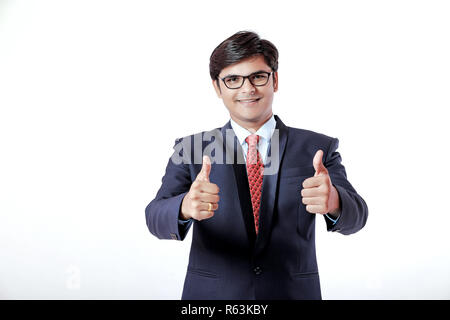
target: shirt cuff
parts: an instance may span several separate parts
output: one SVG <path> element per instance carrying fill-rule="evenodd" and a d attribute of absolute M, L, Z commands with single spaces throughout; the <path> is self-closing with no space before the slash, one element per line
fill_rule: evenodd
<path fill-rule="evenodd" d="M 187 225 L 190 221 L 191 222 L 192 219 L 184 220 L 178 219 L 178 224 L 179 224 L 183 226 Z"/>
<path fill-rule="evenodd" d="M 329 219 L 329 220 L 333 222 L 333 225 L 335 225 L 338 221 L 340 217 L 341 213 L 340 215 L 340 211 L 339 210 L 339 214 L 337 218 L 334 218 L 330 215 L 328 213 L 324 215 Z"/>

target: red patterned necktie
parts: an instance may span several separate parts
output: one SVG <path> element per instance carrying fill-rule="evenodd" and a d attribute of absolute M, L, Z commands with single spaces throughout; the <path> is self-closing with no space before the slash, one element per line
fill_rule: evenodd
<path fill-rule="evenodd" d="M 253 134 L 244 139 L 248 145 L 248 149 L 246 161 L 247 169 L 247 173 L 249 184 L 251 196 L 252 205 L 254 217 L 256 234 L 258 234 L 259 222 L 259 214 L 261 198 L 261 191 L 263 179 L 263 175 L 264 167 L 259 151 L 257 149 L 257 145 L 259 141 L 260 136 Z"/>

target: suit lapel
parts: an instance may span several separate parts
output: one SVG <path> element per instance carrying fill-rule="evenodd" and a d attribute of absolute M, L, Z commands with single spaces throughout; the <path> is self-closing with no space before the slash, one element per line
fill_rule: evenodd
<path fill-rule="evenodd" d="M 280 164 L 285 150 L 288 134 L 288 129 L 280 119 L 275 114 L 276 125 L 276 129 L 278 129 L 278 137 L 275 131 L 269 146 L 268 154 L 271 155 L 272 161 L 269 166 L 273 166 L 272 170 L 276 174 L 264 175 L 263 180 L 260 209 L 260 227 L 257 239 L 256 238 L 255 256 L 263 250 L 269 239 L 272 228 L 272 224 L 274 212 L 279 179 L 278 179 Z M 278 141 L 278 151 L 274 146 Z M 271 154 L 274 153 L 278 152 L 278 155 Z"/>
<path fill-rule="evenodd" d="M 235 180 L 239 199 L 240 207 L 248 238 L 250 248 L 254 248 L 256 237 L 250 191 L 248 181 L 245 161 L 243 155 L 243 150 L 237 138 L 232 129 L 230 121 L 222 128 L 222 134 L 226 143 L 226 147 L 224 161 L 226 161 L 226 157 L 231 157 L 232 165 L 232 176 Z M 228 137 L 227 134 L 227 128 L 228 130 Z"/>
<path fill-rule="evenodd" d="M 281 161 L 286 145 L 288 133 L 287 128 L 277 115 L 275 115 L 276 125 L 276 129 L 278 129 L 278 150 L 272 148 L 277 137 L 276 131 L 269 146 L 268 153 L 272 158 L 270 165 L 276 174 L 264 175 L 263 180 L 260 209 L 260 230 L 257 237 L 256 236 L 251 198 L 245 162 L 243 155 L 243 150 L 233 130 L 229 121 L 221 129 L 223 138 L 226 142 L 223 162 L 232 161 L 232 174 L 235 181 L 238 194 L 241 211 L 248 237 L 250 248 L 255 248 L 254 254 L 257 254 L 263 250 L 270 236 L 271 228 L 275 206 L 276 194 L 278 186 L 278 174 Z M 278 156 L 273 156 L 272 152 L 278 152 Z"/>

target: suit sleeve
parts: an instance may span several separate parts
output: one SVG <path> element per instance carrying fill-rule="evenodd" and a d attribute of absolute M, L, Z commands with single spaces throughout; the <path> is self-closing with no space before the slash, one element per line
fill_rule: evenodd
<path fill-rule="evenodd" d="M 325 166 L 329 173 L 332 182 L 339 194 L 341 212 L 337 223 L 333 225 L 333 222 L 325 218 L 328 231 L 335 231 L 345 235 L 353 234 L 362 229 L 366 223 L 368 216 L 368 208 L 366 203 L 363 198 L 359 195 L 347 179 L 345 168 L 341 163 L 342 160 L 340 154 L 336 151 L 340 142 L 337 138 L 333 138 L 330 144 L 325 160 Z"/>
<path fill-rule="evenodd" d="M 187 223 L 179 223 L 179 213 L 181 209 L 181 205 L 184 197 L 188 192 L 192 183 L 191 177 L 188 165 L 183 163 L 175 164 L 172 156 L 169 160 L 166 169 L 164 177 L 162 179 L 162 184 L 155 197 L 147 206 L 145 210 L 146 221 L 149 231 L 159 239 L 164 239 L 183 240 L 192 224 L 192 219 Z M 174 148 L 180 141 L 180 139 L 176 139 Z"/>

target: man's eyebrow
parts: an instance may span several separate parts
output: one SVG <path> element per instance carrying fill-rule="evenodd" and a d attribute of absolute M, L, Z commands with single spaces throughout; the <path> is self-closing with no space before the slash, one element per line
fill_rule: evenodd
<path fill-rule="evenodd" d="M 258 70 L 258 71 L 253 72 L 248 75 L 248 76 L 254 74 L 262 72 L 266 72 L 270 73 L 271 71 L 262 70 Z M 243 75 L 231 74 L 229 74 L 227 75 L 221 78 L 231 77 L 240 76 L 241 76 Z"/>

